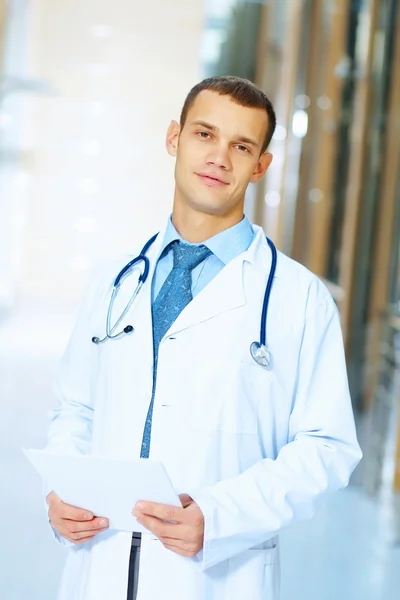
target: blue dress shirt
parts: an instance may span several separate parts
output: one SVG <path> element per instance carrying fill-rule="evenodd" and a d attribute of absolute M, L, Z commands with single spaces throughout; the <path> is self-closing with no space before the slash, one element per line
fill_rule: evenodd
<path fill-rule="evenodd" d="M 196 267 L 192 270 L 192 296 L 195 297 L 223 268 L 228 262 L 248 249 L 254 238 L 254 232 L 250 222 L 246 216 L 238 224 L 210 238 L 202 243 L 211 250 L 212 254 Z M 152 303 L 155 300 L 163 284 L 173 267 L 173 256 L 171 248 L 166 248 L 173 240 L 180 240 L 184 241 L 175 228 L 170 217 L 168 223 L 163 242 L 161 246 L 159 256 L 153 278 L 152 285 Z"/>

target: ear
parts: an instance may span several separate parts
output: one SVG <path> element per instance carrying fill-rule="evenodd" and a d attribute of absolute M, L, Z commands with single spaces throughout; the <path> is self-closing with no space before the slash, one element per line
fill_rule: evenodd
<path fill-rule="evenodd" d="M 271 164 L 273 157 L 272 153 L 263 153 L 260 157 L 255 170 L 253 172 L 252 176 L 250 180 L 251 183 L 256 183 L 262 179 Z"/>
<path fill-rule="evenodd" d="M 173 120 L 170 125 L 167 132 L 166 141 L 166 147 L 169 155 L 175 157 L 176 157 L 177 153 L 179 138 L 180 130 L 180 126 L 177 122 Z"/>

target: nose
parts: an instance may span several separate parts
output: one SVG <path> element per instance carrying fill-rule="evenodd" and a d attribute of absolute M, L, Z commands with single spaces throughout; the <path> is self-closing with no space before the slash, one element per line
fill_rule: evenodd
<path fill-rule="evenodd" d="M 213 166 L 225 170 L 230 170 L 232 167 L 229 151 L 229 148 L 225 145 L 219 144 L 214 146 L 212 150 L 207 157 L 206 161 L 209 166 Z"/>

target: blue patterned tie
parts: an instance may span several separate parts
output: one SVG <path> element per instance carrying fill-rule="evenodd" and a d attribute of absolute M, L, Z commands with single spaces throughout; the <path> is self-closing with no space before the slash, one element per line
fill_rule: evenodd
<path fill-rule="evenodd" d="M 150 447 L 152 417 L 157 373 L 159 344 L 165 334 L 184 308 L 192 300 L 191 283 L 191 271 L 211 254 L 210 250 L 203 245 L 196 246 L 188 245 L 177 240 L 171 243 L 173 254 L 173 268 L 161 288 L 152 308 L 154 352 L 153 387 L 152 396 L 146 420 L 142 443 L 141 458 L 148 458 Z"/>

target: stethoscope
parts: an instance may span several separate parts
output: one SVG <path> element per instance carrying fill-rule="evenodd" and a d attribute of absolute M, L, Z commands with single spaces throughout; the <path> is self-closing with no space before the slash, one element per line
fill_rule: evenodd
<path fill-rule="evenodd" d="M 116 340 L 125 335 L 133 333 L 134 329 L 132 325 L 127 325 L 123 330 L 116 334 L 114 333 L 131 308 L 144 283 L 146 282 L 150 268 L 150 262 L 146 254 L 149 248 L 154 242 L 159 234 L 157 233 L 146 243 L 138 256 L 130 261 L 118 274 L 114 282 L 112 293 L 107 313 L 106 326 L 106 333 L 105 338 L 93 337 L 91 341 L 95 344 L 101 344 L 109 340 Z M 272 356 L 266 342 L 267 317 L 269 304 L 273 282 L 275 276 L 277 263 L 277 251 L 275 246 L 271 240 L 267 237 L 266 239 L 272 254 L 272 262 L 264 297 L 261 317 L 260 336 L 260 342 L 255 341 L 251 344 L 250 349 L 251 355 L 257 364 L 266 369 L 272 368 Z M 133 267 L 141 262 L 144 264 L 143 270 L 139 276 L 137 285 L 128 303 L 120 316 L 113 326 L 111 324 L 112 312 L 115 300 L 123 282 Z"/>

